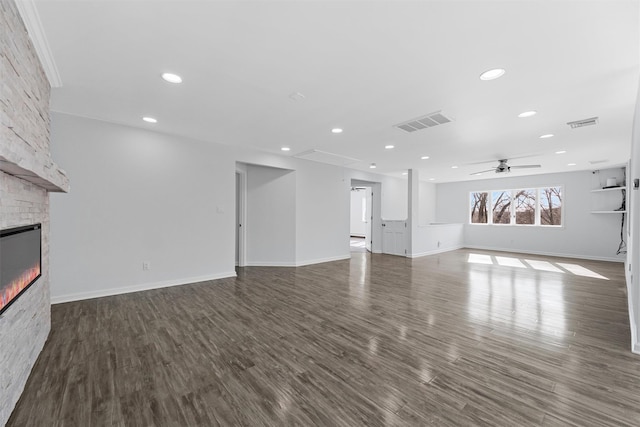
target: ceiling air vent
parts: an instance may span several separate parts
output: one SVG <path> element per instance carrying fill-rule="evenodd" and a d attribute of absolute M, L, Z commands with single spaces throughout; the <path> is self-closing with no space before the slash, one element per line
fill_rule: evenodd
<path fill-rule="evenodd" d="M 398 124 L 393 126 L 397 128 L 409 133 L 428 128 L 451 122 L 452 120 L 444 115 L 439 111 L 433 113 Z"/>
<path fill-rule="evenodd" d="M 573 129 L 582 127 L 587 126 L 594 125 L 598 124 L 598 117 L 593 117 L 591 118 L 570 122 L 566 123 Z"/>

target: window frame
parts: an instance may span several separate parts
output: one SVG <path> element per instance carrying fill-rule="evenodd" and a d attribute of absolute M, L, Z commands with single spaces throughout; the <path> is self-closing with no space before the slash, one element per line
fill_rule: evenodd
<path fill-rule="evenodd" d="M 468 202 L 467 211 L 468 224 L 475 226 L 494 226 L 507 227 L 512 226 L 530 228 L 565 228 L 565 210 L 564 195 L 565 197 L 564 185 L 546 185 L 544 186 L 525 186 L 517 188 L 505 189 L 481 190 L 475 190 L 469 191 L 467 199 Z M 542 212 L 541 203 L 541 194 L 545 188 L 559 188 L 561 197 L 560 200 L 560 225 L 547 225 L 541 223 L 541 216 Z M 534 224 L 516 224 L 516 194 L 522 190 L 531 190 L 535 191 L 535 220 Z M 493 195 L 494 192 L 508 192 L 510 195 L 510 207 L 509 211 L 510 219 L 510 223 L 493 223 L 493 216 L 494 210 Z M 488 217 L 486 223 L 472 222 L 472 207 L 470 203 L 475 193 L 488 193 Z"/>

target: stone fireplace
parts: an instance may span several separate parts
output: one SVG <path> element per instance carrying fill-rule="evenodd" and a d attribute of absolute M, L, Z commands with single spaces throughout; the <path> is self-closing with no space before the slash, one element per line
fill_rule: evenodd
<path fill-rule="evenodd" d="M 5 424 L 21 394 L 30 372 L 47 338 L 50 328 L 49 265 L 49 191 L 68 192 L 69 184 L 66 175 L 51 159 L 49 146 L 50 130 L 50 115 L 49 111 L 50 85 L 14 0 L 0 2 L 0 230 L 38 223 L 42 224 L 42 255 L 41 276 L 9 307 L 0 316 L 0 335 L 3 341 L 0 347 L 0 426 Z"/>

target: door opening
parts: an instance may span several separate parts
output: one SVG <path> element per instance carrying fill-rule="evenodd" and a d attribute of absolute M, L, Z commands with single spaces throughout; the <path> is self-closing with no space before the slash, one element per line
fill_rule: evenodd
<path fill-rule="evenodd" d="M 246 174 L 242 171 L 236 171 L 236 178 L 235 182 L 236 190 L 235 217 L 235 265 L 241 267 L 246 266 L 245 257 L 245 243 L 246 239 L 245 234 L 245 222 L 246 214 L 245 210 L 246 202 Z"/>
<path fill-rule="evenodd" d="M 360 252 L 371 251 L 371 223 L 372 219 L 371 206 L 371 188 L 363 186 L 351 186 L 350 243 L 350 248 L 352 252 Z"/>
<path fill-rule="evenodd" d="M 359 221 L 360 231 L 360 235 L 364 235 L 364 241 L 361 241 L 364 247 L 363 252 L 381 253 L 382 245 L 382 228 L 381 223 L 382 219 L 381 208 L 381 183 L 356 179 L 351 179 L 351 189 L 359 189 L 357 196 L 354 196 L 354 191 L 352 191 L 351 212 L 351 224 L 354 224 L 354 219 Z"/>

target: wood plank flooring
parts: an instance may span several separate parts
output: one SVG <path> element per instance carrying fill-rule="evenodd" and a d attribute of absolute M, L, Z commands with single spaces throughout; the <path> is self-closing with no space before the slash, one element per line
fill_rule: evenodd
<path fill-rule="evenodd" d="M 553 258 L 466 249 L 412 260 L 399 257 L 354 252 L 352 259 L 298 268 L 242 268 L 234 278 L 52 306 L 52 332 L 7 426 L 132 426 L 303 425 L 346 426 L 369 425 L 613 426 L 640 425 L 640 356 L 631 353 L 623 264 Z"/>

